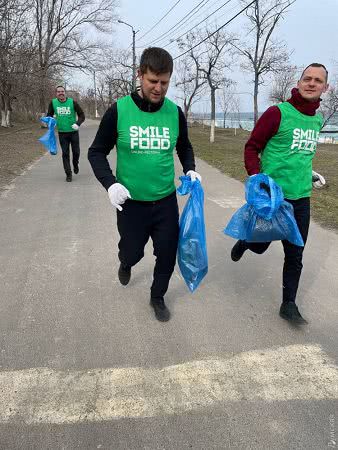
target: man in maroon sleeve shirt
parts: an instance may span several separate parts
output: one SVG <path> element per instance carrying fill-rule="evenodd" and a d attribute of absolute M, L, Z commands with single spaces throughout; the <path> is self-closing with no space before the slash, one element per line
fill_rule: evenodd
<path fill-rule="evenodd" d="M 316 112 L 320 105 L 320 97 L 327 89 L 328 72 L 322 64 L 312 63 L 303 72 L 296 88 L 292 89 L 292 96 L 287 102 L 268 108 L 260 118 L 253 130 L 250 137 L 245 146 L 244 157 L 245 165 L 248 175 L 253 176 L 259 173 L 263 164 L 264 168 L 263 172 L 272 177 L 283 189 L 284 193 L 293 193 L 284 199 L 293 205 L 295 218 L 305 246 L 308 233 L 310 218 L 310 200 L 312 159 L 316 150 L 317 141 L 313 136 L 318 136 L 322 120 Z M 298 286 L 302 268 L 302 257 L 304 247 L 299 247 L 284 239 L 282 242 L 285 256 L 283 270 L 283 300 L 280 309 L 280 316 L 292 322 L 302 324 L 306 322 L 301 315 L 295 303 Z M 239 240 L 232 249 L 231 254 L 232 261 L 239 261 L 247 249 L 262 255 L 272 242 L 255 243 Z M 321 187 L 326 183 L 323 177 L 312 170 L 312 183 L 315 188 Z M 298 185 L 303 182 L 310 186 L 310 190 L 297 194 Z M 296 141 L 295 137 L 302 132 L 303 140 Z M 304 173 L 300 170 L 304 167 Z"/>

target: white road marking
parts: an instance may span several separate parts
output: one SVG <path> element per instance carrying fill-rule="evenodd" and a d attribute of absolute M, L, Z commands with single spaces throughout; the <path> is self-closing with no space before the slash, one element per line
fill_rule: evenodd
<path fill-rule="evenodd" d="M 221 198 L 215 198 L 207 197 L 207 200 L 217 204 L 219 206 L 226 209 L 237 209 L 239 208 L 245 204 L 245 200 L 242 199 L 242 198 L 230 196 L 231 197 Z"/>
<path fill-rule="evenodd" d="M 267 401 L 312 400 L 338 399 L 338 368 L 318 345 L 295 345 L 281 348 L 245 352 L 226 359 L 213 359 L 189 362 L 163 368 L 121 368 L 99 369 L 84 371 L 60 371 L 44 368 L 0 372 L 0 423 L 8 423 L 18 421 L 29 424 L 40 423 L 75 423 L 87 421 L 101 421 L 122 418 L 141 418 L 177 414 L 230 402 L 262 400 Z"/>

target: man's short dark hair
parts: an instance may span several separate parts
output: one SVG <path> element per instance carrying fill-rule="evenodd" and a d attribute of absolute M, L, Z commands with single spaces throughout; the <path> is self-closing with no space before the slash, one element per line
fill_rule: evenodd
<path fill-rule="evenodd" d="M 319 63 L 312 63 L 306 67 L 303 71 L 301 75 L 300 80 L 303 76 L 305 71 L 310 67 L 323 68 L 325 70 L 326 74 L 326 83 L 328 79 L 328 71 L 327 69 L 323 64 Z"/>
<path fill-rule="evenodd" d="M 149 70 L 157 75 L 160 74 L 168 73 L 172 74 L 173 70 L 173 60 L 171 55 L 164 49 L 157 47 L 149 47 L 143 51 L 140 61 L 140 71 L 143 75 Z"/>
<path fill-rule="evenodd" d="M 55 88 L 56 92 L 58 88 L 61 88 L 65 90 L 65 87 L 61 85 L 59 85 Z"/>

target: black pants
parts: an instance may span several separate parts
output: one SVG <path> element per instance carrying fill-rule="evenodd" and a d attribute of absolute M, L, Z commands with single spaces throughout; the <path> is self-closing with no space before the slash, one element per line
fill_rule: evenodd
<path fill-rule="evenodd" d="M 144 248 L 150 236 L 153 242 L 153 253 L 156 258 L 151 289 L 151 297 L 163 297 L 168 289 L 169 282 L 175 266 L 179 231 L 179 216 L 176 193 L 174 193 L 160 200 L 152 202 L 146 202 L 127 200 L 123 206 L 123 211 L 117 211 L 117 224 L 120 237 L 119 246 L 119 258 L 122 264 L 130 267 L 135 265 L 144 257 Z"/>
<path fill-rule="evenodd" d="M 283 302 L 295 302 L 298 287 L 303 265 L 302 260 L 304 247 L 300 247 L 293 244 L 286 240 L 282 241 L 284 251 L 283 282 Z M 304 246 L 306 242 L 308 234 L 310 219 L 310 198 L 304 198 L 296 200 L 286 200 L 294 206 L 294 214 L 299 230 L 304 242 Z M 256 243 L 251 243 L 247 242 L 246 244 L 248 249 L 255 253 L 260 254 L 264 253 L 272 242 Z"/>
<path fill-rule="evenodd" d="M 71 175 L 72 173 L 70 162 L 70 144 L 72 149 L 73 163 L 73 167 L 78 165 L 79 161 L 80 153 L 79 138 L 79 134 L 78 130 L 73 132 L 59 132 L 59 140 L 62 151 L 63 164 L 66 175 Z"/>

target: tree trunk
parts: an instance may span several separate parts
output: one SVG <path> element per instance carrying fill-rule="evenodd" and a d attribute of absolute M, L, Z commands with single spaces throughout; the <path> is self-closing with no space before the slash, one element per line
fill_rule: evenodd
<path fill-rule="evenodd" d="M 47 82 L 48 78 L 46 69 L 42 67 L 39 83 L 39 89 L 38 93 L 39 97 L 39 103 L 40 113 L 46 114 L 47 110 L 47 106 L 46 93 L 47 89 L 46 88 L 48 83 Z"/>
<path fill-rule="evenodd" d="M 255 74 L 254 85 L 254 124 L 255 126 L 258 120 L 258 85 L 259 81 L 258 74 Z"/>
<path fill-rule="evenodd" d="M 11 125 L 10 121 L 11 115 L 10 107 L 9 103 L 9 99 L 8 99 L 3 95 L 1 95 L 1 126 L 4 127 L 10 127 Z"/>
<path fill-rule="evenodd" d="M 7 111 L 7 118 L 6 116 L 7 127 L 12 127 L 12 122 L 11 120 L 12 116 L 12 112 L 11 108 L 8 108 Z"/>
<path fill-rule="evenodd" d="M 11 111 L 10 111 L 6 108 L 3 110 L 1 110 L 1 126 L 4 127 L 11 127 Z"/>
<path fill-rule="evenodd" d="M 217 91 L 213 88 L 211 88 L 211 118 L 210 137 L 210 143 L 214 143 L 215 137 L 215 91 Z"/>
<path fill-rule="evenodd" d="M 40 112 L 41 114 L 45 114 L 47 110 L 46 103 L 44 88 L 42 86 L 39 93 L 39 104 Z"/>
<path fill-rule="evenodd" d="M 113 103 L 112 88 L 111 83 L 109 83 L 108 86 L 108 106 L 110 107 Z"/>
<path fill-rule="evenodd" d="M 6 111 L 3 109 L 1 109 L 1 127 L 7 127 L 6 118 Z"/>
<path fill-rule="evenodd" d="M 184 102 L 184 114 L 187 121 L 188 121 L 189 110 L 189 106 L 187 101 L 185 97 Z"/>

